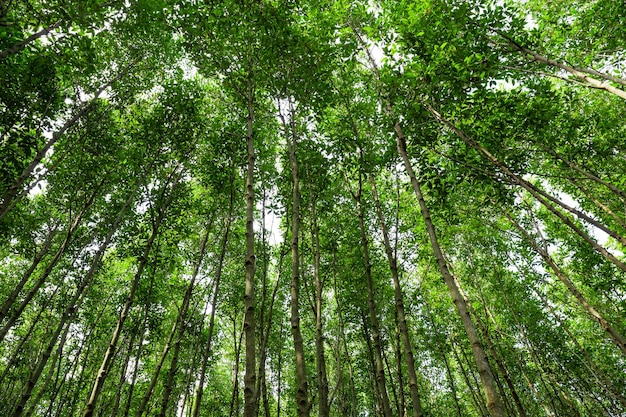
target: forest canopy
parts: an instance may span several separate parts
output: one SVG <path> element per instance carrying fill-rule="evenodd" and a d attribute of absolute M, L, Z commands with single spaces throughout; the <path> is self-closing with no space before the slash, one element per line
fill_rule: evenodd
<path fill-rule="evenodd" d="M 7 0 L 0 2 L 0 415 L 17 417 L 224 416 L 534 417 L 626 416 L 626 2 L 614 0 L 255 0 Z"/>

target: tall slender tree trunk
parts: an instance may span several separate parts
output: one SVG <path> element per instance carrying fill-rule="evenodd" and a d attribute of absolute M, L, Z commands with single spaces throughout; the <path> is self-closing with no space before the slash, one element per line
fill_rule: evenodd
<path fill-rule="evenodd" d="M 588 367 L 600 385 L 603 385 L 605 390 L 609 392 L 613 398 L 618 401 L 625 410 L 626 408 L 626 398 L 623 396 L 606 375 L 598 366 L 590 355 L 586 351 L 564 321 L 559 316 L 555 311 L 554 308 L 543 295 L 535 288 L 531 288 L 538 298 L 542 301 L 544 308 L 548 310 L 552 313 L 552 317 L 558 322 L 560 326 L 567 334 L 584 358 Z"/>
<path fill-rule="evenodd" d="M 585 196 L 590 201 L 598 208 L 608 214 L 617 224 L 626 230 L 626 221 L 612 210 L 612 209 L 602 202 L 588 189 L 572 178 L 567 178 L 568 182 L 581 191 Z"/>
<path fill-rule="evenodd" d="M 233 387 L 229 411 L 229 417 L 238 416 L 239 414 L 240 399 L 239 392 L 239 371 L 242 340 L 244 333 L 243 331 L 239 332 L 239 336 L 237 339 L 237 325 L 235 319 L 233 319 L 233 341 L 234 345 L 235 357 L 233 368 Z"/>
<path fill-rule="evenodd" d="M 309 192 L 311 200 L 311 207 L 310 207 L 312 227 L 312 241 L 314 260 L 313 266 L 314 270 L 315 306 L 315 330 L 316 362 L 319 400 L 318 403 L 318 417 L 328 417 L 330 412 L 329 393 L 329 385 L 327 375 L 324 342 L 323 319 L 322 308 L 323 310 L 323 291 L 324 283 L 321 277 L 320 266 L 320 252 L 319 229 L 317 219 L 316 204 L 316 200 L 311 189 L 309 181 Z"/>
<path fill-rule="evenodd" d="M 411 162 L 406 151 L 406 142 L 400 124 L 396 121 L 395 128 L 397 136 L 397 147 L 405 166 L 418 201 L 427 232 L 442 276 L 449 290 L 470 342 L 487 401 L 487 406 L 492 417 L 504 417 L 504 412 L 500 398 L 498 394 L 494 377 L 482 344 L 468 310 L 467 305 L 460 293 L 454 278 L 450 272 L 438 242 L 435 229 L 431 219 L 430 214 L 421 190 L 421 186 L 413 170 Z"/>
<path fill-rule="evenodd" d="M 259 379 L 261 380 L 261 384 L 256 385 L 261 389 L 265 416 L 270 417 L 271 412 L 267 392 L 265 366 L 267 355 L 270 333 L 273 321 L 273 311 L 277 294 L 282 280 L 283 260 L 284 257 L 282 249 L 279 256 L 277 277 L 275 282 L 270 301 L 269 310 L 266 319 L 266 325 L 265 334 L 261 346 L 259 365 Z"/>
<path fill-rule="evenodd" d="M 371 338 L 371 332 L 369 329 L 365 312 L 361 308 L 360 312 L 363 336 L 363 338 L 366 344 L 369 364 L 368 374 L 372 395 L 372 409 L 376 416 L 380 417 L 384 414 L 381 394 L 379 385 L 376 379 L 376 366 Z"/>
<path fill-rule="evenodd" d="M 111 417 L 117 417 L 120 408 L 122 396 L 122 390 L 125 383 L 126 383 L 131 356 L 136 336 L 134 331 L 129 338 L 128 342 L 127 351 L 124 359 L 124 363 L 121 369 L 120 376 L 114 402 L 113 408 L 110 414 Z"/>
<path fill-rule="evenodd" d="M 453 340 L 452 351 L 455 359 L 461 371 L 461 373 L 470 393 L 475 406 L 480 413 L 484 417 L 489 417 L 489 413 L 485 406 L 484 402 L 481 397 L 480 390 L 478 384 L 476 380 L 472 381 L 470 379 L 470 375 L 473 376 L 471 369 L 471 365 L 470 363 L 466 371 L 457 349 L 456 343 Z M 458 348 L 462 353 L 462 346 Z M 462 356 L 466 359 L 465 355 Z"/>
<path fill-rule="evenodd" d="M 352 194 L 356 202 L 361 240 L 361 244 L 363 252 L 365 278 L 368 297 L 368 310 L 371 326 L 372 337 L 374 344 L 374 350 L 376 382 L 380 393 L 383 417 L 392 417 L 392 412 L 387 391 L 384 365 L 382 354 L 382 343 L 380 335 L 380 327 L 376 310 L 373 279 L 371 269 L 371 263 L 369 257 L 369 243 L 364 219 L 365 215 L 361 199 L 362 191 L 362 180 L 360 172 L 357 192 Z M 361 151 L 361 158 L 363 156 Z"/>
<path fill-rule="evenodd" d="M 417 380 L 417 375 L 415 369 L 415 363 L 411 343 L 409 337 L 404 305 L 404 300 L 398 273 L 397 261 L 393 249 L 391 245 L 387 228 L 376 188 L 376 182 L 373 175 L 369 177 L 372 185 L 372 191 L 378 217 L 379 223 L 383 237 L 383 241 L 394 285 L 396 313 L 397 322 L 404 350 L 404 357 L 406 362 L 409 381 L 409 387 L 413 409 L 413 417 L 420 417 L 423 415 Z"/>
<path fill-rule="evenodd" d="M 77 381 L 75 385 L 69 386 L 63 393 L 59 393 L 59 400 L 56 405 L 52 399 L 45 415 L 52 415 L 52 406 L 57 405 L 54 415 L 56 417 L 63 415 L 69 415 L 73 416 L 75 407 L 79 393 L 85 387 L 85 383 L 87 372 L 86 368 L 81 366 L 81 358 L 89 358 L 94 347 L 94 343 L 92 343 L 92 338 L 98 330 L 97 323 L 99 323 L 106 310 L 110 308 L 109 303 L 113 297 L 109 295 L 108 299 L 100 303 L 101 309 L 97 313 L 95 320 L 93 320 L 93 324 L 81 342 L 75 354 L 68 358 L 69 364 L 69 372 L 67 372 L 65 378 L 73 381 Z M 31 406 L 30 414 L 35 413 Z M 58 395 L 55 391 L 54 395 Z"/>
<path fill-rule="evenodd" d="M 336 305 L 337 303 L 338 327 L 338 336 L 340 345 L 339 352 L 343 347 L 343 352 L 345 355 L 345 359 L 347 363 L 349 375 L 349 380 L 350 402 L 351 406 L 349 409 L 350 413 L 349 415 L 353 417 L 357 415 L 357 398 L 354 380 L 354 371 L 352 365 L 351 357 L 345 335 L 343 314 L 342 313 L 343 309 L 337 285 L 336 275 L 336 271 L 334 271 L 333 278 L 333 283 Z M 336 268 L 336 257 L 333 253 L 333 267 Z M 340 360 L 341 353 L 340 351 L 338 354 L 338 363 Z M 338 367 L 340 366 L 339 362 Z"/>
<path fill-rule="evenodd" d="M 218 297 L 224 263 L 233 216 L 234 198 L 234 172 L 231 170 L 229 207 L 223 236 L 221 241 L 217 267 L 215 274 L 213 293 L 211 300 L 211 309 L 207 339 L 205 343 L 202 358 L 200 369 L 200 373 L 192 413 L 193 417 L 199 416 L 204 390 L 204 386 L 208 364 L 212 348 L 212 338 L 214 330 Z"/>
<path fill-rule="evenodd" d="M 263 266 L 262 277 L 263 277 L 260 321 L 266 325 L 259 326 L 259 339 L 260 350 L 259 355 L 258 374 L 256 386 L 256 393 L 257 397 L 255 403 L 257 408 L 256 412 L 257 416 L 260 405 L 262 399 L 265 417 L 270 417 L 271 412 L 267 390 L 266 371 L 266 365 L 269 341 L 273 323 L 273 314 L 276 297 L 280 286 L 283 269 L 284 251 L 280 248 L 279 255 L 277 277 L 270 297 L 268 307 L 267 292 L 267 281 L 269 264 L 266 231 L 266 195 L 264 188 L 262 210 L 262 229 L 263 251 Z"/>
<path fill-rule="evenodd" d="M 515 403 L 519 417 L 527 417 L 525 409 L 518 394 L 517 390 L 504 363 L 501 359 L 492 341 L 488 331 L 487 325 L 483 323 L 483 322 L 474 309 L 468 299 L 467 295 L 464 293 L 459 285 L 462 294 L 467 303 L 471 313 L 475 320 L 483 336 L 483 338 L 487 344 L 490 354 L 496 363 L 502 375 L 503 376 Z M 487 310 L 486 302 L 482 296 L 482 293 L 479 287 L 482 301 Z"/>
<path fill-rule="evenodd" d="M 178 368 L 178 362 L 180 351 L 180 346 L 184 335 L 188 312 L 195 285 L 206 251 L 206 247 L 211 227 L 210 221 L 200 242 L 199 253 L 195 263 L 191 278 L 186 290 L 180 310 L 175 324 L 176 334 L 174 341 L 173 351 L 165 387 L 161 395 L 162 401 L 159 417 L 165 417 L 167 410 L 170 396 L 175 384 L 175 375 Z"/>
<path fill-rule="evenodd" d="M 600 324 L 603 330 L 605 330 L 624 355 L 626 355 L 626 338 L 622 335 L 591 305 L 573 282 L 558 266 L 547 251 L 547 247 L 544 242 L 543 246 L 532 237 L 529 232 L 524 229 L 505 209 L 501 208 L 501 211 L 511 224 L 518 229 L 534 249 L 548 265 L 553 272 L 566 287 L 571 294 L 575 297 L 578 302 L 593 319 Z"/>
<path fill-rule="evenodd" d="M 254 296 L 255 290 L 255 266 L 256 262 L 254 246 L 254 178 L 255 153 L 253 127 L 254 119 L 254 109 L 252 75 L 252 57 L 248 55 L 247 103 L 248 110 L 247 123 L 247 158 L 246 197 L 246 248 L 245 271 L 244 318 L 245 348 L 244 402 L 244 417 L 255 417 L 256 408 L 255 403 L 256 368 L 255 311 L 255 300 Z"/>
<path fill-rule="evenodd" d="M 170 349 L 172 341 L 174 337 L 176 329 L 176 322 L 172 327 L 158 360 L 155 365 L 150 382 L 145 392 L 141 402 L 135 414 L 138 417 L 142 417 L 147 412 L 149 412 L 149 404 L 158 381 L 160 373 Z"/>
<path fill-rule="evenodd" d="M 446 354 L 443 350 L 440 350 L 440 353 L 443 359 L 449 383 L 450 383 L 450 388 L 455 404 L 455 408 L 457 413 L 457 417 L 462 417 L 462 414 L 460 405 L 454 380 L 454 376 L 451 369 L 449 361 Z"/>
<path fill-rule="evenodd" d="M 443 279 L 449 289 L 452 298 L 470 341 L 476 365 L 480 375 L 487 402 L 487 407 L 493 417 L 504 417 L 504 412 L 500 398 L 498 394 L 494 377 L 478 334 L 469 314 L 466 304 L 461 296 L 441 250 L 433 223 L 421 189 L 421 186 L 414 171 L 406 149 L 406 140 L 400 122 L 394 121 L 394 128 L 397 141 L 397 150 L 402 160 L 417 198 L 421 213 L 438 266 Z M 360 44 L 364 50 L 371 65 L 380 88 L 380 77 L 377 65 L 370 52 L 357 30 L 352 28 Z M 381 103 L 386 112 L 393 120 L 397 120 L 391 103 L 385 94 L 380 90 Z"/>
<path fill-rule="evenodd" d="M 168 196 L 158 209 L 158 214 L 152 226 L 150 237 L 148 239 L 142 255 L 139 261 L 138 267 L 125 302 L 120 312 L 118 320 L 102 362 L 95 379 L 91 393 L 87 401 L 83 411 L 83 417 L 92 417 L 103 385 L 109 370 L 121 333 L 122 329 L 134 300 L 135 294 L 145 267 L 148 261 L 153 244 L 159 232 L 159 229 L 166 215 L 167 208 L 173 199 L 174 195 L 174 191 L 182 173 L 177 173 Z M 165 192 L 167 186 L 164 186 L 163 193 Z"/>
<path fill-rule="evenodd" d="M 295 148 L 296 144 L 295 131 L 290 136 L 286 131 L 286 137 L 292 176 L 292 214 L 291 247 L 292 275 L 290 294 L 291 315 L 290 318 L 295 354 L 296 376 L 297 390 L 296 394 L 297 412 L 298 417 L 308 417 L 310 414 L 310 407 L 308 395 L 308 386 L 303 341 L 300 328 L 299 298 L 300 286 L 299 252 L 300 198 L 299 174 Z M 290 116 L 292 122 L 295 117 L 292 110 Z M 289 101 L 291 111 L 291 98 Z"/>
<path fill-rule="evenodd" d="M 71 241 L 76 231 L 80 225 L 85 214 L 93 203 L 104 180 L 95 189 L 87 201 L 76 216 L 69 227 L 63 241 L 48 265 L 34 284 L 21 302 L 9 316 L 7 321 L 0 331 L 0 342 L 3 341 L 7 333 L 19 318 L 32 299 L 47 280 L 49 276 L 65 252 Z"/>

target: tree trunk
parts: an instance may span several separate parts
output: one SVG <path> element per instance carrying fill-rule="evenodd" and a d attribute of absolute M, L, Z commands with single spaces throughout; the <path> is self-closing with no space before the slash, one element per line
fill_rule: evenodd
<path fill-rule="evenodd" d="M 551 59 L 537 53 L 519 44 L 502 32 L 498 32 L 500 36 L 506 39 L 507 45 L 518 51 L 523 55 L 543 64 L 565 71 L 571 74 L 584 82 L 591 88 L 604 90 L 626 100 L 626 92 L 609 84 L 589 76 L 588 74 L 595 75 L 607 81 L 612 81 L 626 86 L 626 80 L 593 70 L 573 67 Z"/>
<path fill-rule="evenodd" d="M 518 413 L 520 417 L 527 417 L 519 396 L 508 371 L 504 365 L 503 361 L 500 358 L 489 334 L 488 329 L 476 312 L 469 301 L 467 296 L 463 291 L 459 284 L 460 291 L 468 306 L 471 314 L 474 318 L 483 336 L 483 338 L 486 342 L 490 353 L 497 365 L 513 397 Z M 486 310 L 487 309 L 485 300 L 482 297 L 482 291 L 481 294 L 481 298 Z M 481 291 L 479 287 L 479 292 Z"/>
<path fill-rule="evenodd" d="M 4 59 L 7 57 L 20 51 L 34 41 L 44 36 L 45 36 L 53 30 L 60 26 L 63 21 L 62 19 L 55 22 L 35 33 L 28 37 L 22 41 L 0 52 L 0 59 Z"/>
<path fill-rule="evenodd" d="M 600 245 L 583 230 L 572 222 L 571 220 L 548 202 L 546 198 L 553 202 L 557 202 L 557 200 L 549 196 L 515 174 L 511 171 L 491 153 L 459 129 L 453 123 L 446 119 L 430 105 L 426 103 L 422 103 L 427 110 L 439 121 L 450 129 L 460 138 L 470 146 L 482 153 L 490 161 L 517 184 L 527 190 L 530 194 L 578 235 L 589 244 L 599 253 L 623 271 L 626 272 L 626 264 L 622 262 Z M 610 235 L 616 237 L 621 243 L 626 244 L 626 240 L 611 231 Z M 559 205 L 569 211 L 572 208 L 560 203 Z"/>
<path fill-rule="evenodd" d="M 610 393 L 613 398 L 618 401 L 625 410 L 626 408 L 626 398 L 618 391 L 610 380 L 598 366 L 592 358 L 581 345 L 579 341 L 569 329 L 564 321 L 555 313 L 554 308 L 536 288 L 532 287 L 531 288 L 541 301 L 546 309 L 552 312 L 552 317 L 558 322 L 560 326 L 567 334 L 571 340 L 583 356 L 589 369 L 597 380 L 600 385 L 603 385 L 606 390 Z"/>
<path fill-rule="evenodd" d="M 41 247 L 37 252 L 30 266 L 22 275 L 22 277 L 13 290 L 7 299 L 0 308 L 0 324 L 6 318 L 12 306 L 18 298 L 19 294 L 28 281 L 31 275 L 39 264 L 44 256 L 48 253 L 52 245 L 53 240 L 58 231 L 58 225 L 56 225 L 47 233 L 46 238 Z"/>
<path fill-rule="evenodd" d="M 83 104 L 73 116 L 69 119 L 60 127 L 37 153 L 32 162 L 27 166 L 16 180 L 9 188 L 0 205 L 0 222 L 10 211 L 13 204 L 13 199 L 17 196 L 24 184 L 32 174 L 37 166 L 39 165 L 47 153 L 65 132 L 76 124 L 80 118 L 91 110 L 97 101 L 107 88 L 120 79 L 140 61 L 137 59 L 121 71 L 114 77 L 98 89 L 94 94 L 93 98 Z"/>
<path fill-rule="evenodd" d="M 343 310 L 342 304 L 340 299 L 336 279 L 336 273 L 335 271 L 333 281 L 335 300 L 337 304 L 338 324 L 338 328 L 340 348 L 343 347 L 346 361 L 348 366 L 349 378 L 350 400 L 351 407 L 350 408 L 350 416 L 355 417 L 357 414 L 357 406 L 358 406 L 355 386 L 354 381 L 354 373 L 352 365 L 351 356 L 348 347 L 344 329 L 344 321 L 342 312 Z M 333 267 L 336 267 L 336 258 L 334 253 L 333 256 Z M 339 363 L 341 355 L 339 351 L 338 358 L 338 368 L 341 364 Z"/>
<path fill-rule="evenodd" d="M 291 313 L 290 318 L 295 354 L 296 376 L 297 390 L 296 394 L 297 412 L 298 417 L 308 417 L 310 414 L 310 407 L 308 395 L 308 386 L 303 341 L 300 328 L 299 299 L 300 283 L 299 252 L 299 230 L 300 218 L 299 214 L 300 204 L 300 191 L 298 166 L 295 147 L 296 143 L 295 133 L 292 129 L 291 138 L 288 132 L 285 133 L 288 148 L 289 158 L 292 176 L 292 214 L 291 247 L 292 275 L 290 294 Z M 290 120 L 293 124 L 294 115 L 291 106 L 291 100 L 289 97 L 290 109 Z"/>
<path fill-rule="evenodd" d="M 230 185 L 230 192 L 229 207 L 224 230 L 224 234 L 221 242 L 217 268 L 215 273 L 213 295 L 211 301 L 211 309 L 207 339 L 204 345 L 204 349 L 203 353 L 199 379 L 193 407 L 192 416 L 197 417 L 199 416 L 204 389 L 205 378 L 212 347 L 212 339 L 214 328 L 218 297 L 226 252 L 232 221 L 233 217 L 234 197 L 234 168 L 231 172 Z"/>
<path fill-rule="evenodd" d="M 138 268 L 133 280 L 125 302 L 122 308 L 115 328 L 92 388 L 91 393 L 87 401 L 83 411 L 83 417 L 92 417 L 102 387 L 109 370 L 117 345 L 122 329 L 134 300 L 135 294 L 144 269 L 148 261 L 153 244 L 159 231 L 160 226 L 165 217 L 167 208 L 173 199 L 174 191 L 182 173 L 177 173 L 171 188 L 170 193 L 165 201 L 158 209 L 158 214 L 152 226 L 151 234 L 147 241 L 144 251 L 139 261 Z M 166 186 L 162 191 L 164 194 Z"/>
<path fill-rule="evenodd" d="M 37 281 L 29 291 L 18 307 L 12 313 L 3 327 L 0 331 L 0 342 L 2 342 L 7 333 L 20 316 L 29 303 L 46 281 L 54 268 L 65 252 L 75 233 L 88 209 L 93 203 L 101 185 L 105 181 L 103 180 L 95 189 L 88 200 L 83 206 L 72 222 L 63 241 L 57 250 L 55 255 Z"/>
<path fill-rule="evenodd" d="M 431 218 L 421 190 L 421 186 L 415 174 L 406 150 L 406 140 L 400 122 L 396 121 L 394 126 L 397 142 L 397 149 L 406 170 L 419 203 L 420 209 L 434 254 L 442 276 L 450 292 L 471 344 L 474 357 L 481 378 L 487 401 L 487 406 L 493 417 L 504 417 L 504 411 L 496 387 L 495 381 L 483 347 L 481 343 L 464 301 L 460 295 L 454 279 L 448 268 L 447 263 L 442 254 Z M 352 28 L 359 43 L 366 53 L 368 59 L 373 68 L 376 79 L 380 84 L 380 77 L 376 63 L 357 30 Z M 393 120 L 397 120 L 391 102 L 385 97 L 381 90 L 380 97 L 382 106 Z"/>
<path fill-rule="evenodd" d="M 248 57 L 247 102 L 248 111 L 247 122 L 247 167 L 246 190 L 246 244 L 244 310 L 245 356 L 244 397 L 244 417 L 255 417 L 256 405 L 255 407 L 256 363 L 255 318 L 255 303 L 254 292 L 255 278 L 254 223 L 254 177 L 255 155 L 253 127 L 254 119 L 253 92 L 251 68 L 251 57 Z"/>
<path fill-rule="evenodd" d="M 366 284 L 368 297 L 368 310 L 370 318 L 372 334 L 374 345 L 375 370 L 377 386 L 380 393 L 383 417 L 391 417 L 392 413 L 386 385 L 385 372 L 382 355 L 382 344 L 380 334 L 380 327 L 376 310 L 374 287 L 369 256 L 369 245 L 364 217 L 365 215 L 361 200 L 362 188 L 362 182 L 361 175 L 359 172 L 358 190 L 352 195 L 356 202 L 361 240 L 361 244 L 363 251 Z M 361 150 L 361 158 L 363 157 Z"/>
<path fill-rule="evenodd" d="M 415 363 L 408 331 L 408 325 L 406 320 L 403 295 L 398 274 L 397 260 L 390 242 L 389 236 L 378 195 L 374 176 L 370 176 L 370 181 L 372 185 L 372 191 L 378 217 L 379 223 L 383 237 L 383 241 L 394 285 L 395 302 L 397 323 L 402 342 L 407 369 L 411 399 L 413 406 L 413 417 L 419 417 L 423 416 L 417 380 L 417 375 L 415 369 Z"/>
<path fill-rule="evenodd" d="M 605 181 L 600 178 L 596 175 L 589 172 L 573 162 L 560 155 L 553 150 L 547 147 L 540 145 L 541 149 L 551 155 L 555 158 L 562 161 L 575 171 L 581 174 L 585 177 L 597 183 L 602 185 L 611 191 L 620 198 L 622 202 L 626 204 L 626 192 L 625 192 L 612 184 Z"/>
<path fill-rule="evenodd" d="M 372 408 L 375 415 L 379 417 L 383 416 L 384 411 L 383 410 L 382 398 L 379 385 L 377 382 L 376 375 L 377 372 L 371 338 L 371 333 L 367 324 L 367 320 L 365 312 L 361 309 L 360 311 L 362 326 L 363 337 L 366 343 L 369 365 L 369 372 L 368 373 L 370 385 L 372 392 Z"/>
<path fill-rule="evenodd" d="M 545 242 L 543 247 L 516 221 L 513 218 L 506 210 L 502 208 L 502 212 L 512 225 L 516 227 L 552 270 L 578 302 L 593 319 L 598 322 L 603 329 L 608 333 L 613 341 L 622 352 L 626 356 L 626 338 L 613 328 L 595 308 L 591 306 L 584 296 L 570 279 L 556 264 L 548 252 L 545 247 Z"/>
<path fill-rule="evenodd" d="M 309 188 L 309 192 L 311 200 L 312 243 L 314 256 L 314 276 L 315 298 L 315 332 L 316 362 L 319 400 L 318 403 L 318 417 L 328 417 L 330 413 L 329 392 L 329 385 L 327 375 L 324 345 L 323 318 L 322 319 L 323 297 L 323 288 L 324 284 L 320 272 L 320 254 L 319 227 L 317 221 L 316 204 L 315 197 Z"/>
<path fill-rule="evenodd" d="M 176 322 L 172 327 L 172 328 L 166 341 L 158 361 L 155 365 L 151 379 L 136 413 L 136 417 L 141 417 L 148 411 L 148 406 L 153 394 L 162 368 L 171 347 L 171 343 L 174 337 L 176 330 Z"/>
<path fill-rule="evenodd" d="M 241 350 L 242 340 L 244 333 L 243 331 L 239 333 L 239 337 L 237 342 L 237 327 L 236 322 L 233 318 L 233 339 L 235 354 L 235 359 L 233 367 L 233 388 L 230 405 L 229 417 L 238 416 L 239 414 L 239 407 L 240 403 L 239 396 L 239 367 Z"/>
<path fill-rule="evenodd" d="M 113 409 L 111 412 L 111 417 L 117 417 L 118 412 L 121 404 L 122 392 L 123 387 L 126 382 L 128 369 L 136 335 L 137 334 L 133 332 L 128 342 L 127 352 L 125 356 L 124 363 L 121 370 L 118 385 L 116 392 Z"/>
<path fill-rule="evenodd" d="M 397 145 L 398 151 L 402 158 L 417 198 L 435 256 L 442 276 L 450 292 L 471 344 L 474 357 L 479 373 L 487 400 L 487 406 L 492 417 L 504 417 L 504 411 L 496 387 L 495 381 L 483 347 L 473 322 L 469 314 L 467 306 L 462 297 L 452 275 L 449 270 L 438 242 L 435 229 L 431 219 L 430 214 L 422 193 L 420 185 L 414 172 L 409 158 L 406 152 L 406 142 L 398 121 L 395 125 L 397 137 Z"/>
<path fill-rule="evenodd" d="M 471 372 L 471 364 L 468 364 L 468 369 L 466 370 L 463 365 L 463 362 L 459 356 L 457 349 L 456 342 L 452 341 L 452 351 L 456 361 L 461 371 L 464 380 L 470 392 L 473 402 L 477 409 L 483 417 L 489 417 L 489 413 L 485 406 L 483 399 L 481 398 L 480 391 L 478 386 L 478 382 L 474 379 L 474 382 L 470 381 L 469 373 L 474 376 Z M 462 346 L 458 348 L 462 353 Z M 467 359 L 465 355 L 463 354 L 464 359 Z"/>
<path fill-rule="evenodd" d="M 159 417 L 165 417 L 171 393 L 174 388 L 175 381 L 174 380 L 178 365 L 178 361 L 180 350 L 180 345 L 184 335 L 189 307 L 198 274 L 206 252 L 206 245 L 209 235 L 211 224 L 209 223 L 206 227 L 205 233 L 200 243 L 199 255 L 195 263 L 192 275 L 186 291 L 183 300 L 175 325 L 176 332 L 176 336 L 174 340 L 173 352 L 165 387 L 161 396 L 162 400 L 161 409 L 159 413 Z"/>

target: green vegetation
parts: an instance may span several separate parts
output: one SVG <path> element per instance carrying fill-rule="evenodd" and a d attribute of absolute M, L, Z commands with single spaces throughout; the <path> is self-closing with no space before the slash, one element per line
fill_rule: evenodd
<path fill-rule="evenodd" d="M 626 5 L 623 1 L 471 0 L 286 1 L 116 0 L 9 0 L 0 3 L 0 415 L 17 417 L 226 416 L 596 417 L 626 415 Z"/>

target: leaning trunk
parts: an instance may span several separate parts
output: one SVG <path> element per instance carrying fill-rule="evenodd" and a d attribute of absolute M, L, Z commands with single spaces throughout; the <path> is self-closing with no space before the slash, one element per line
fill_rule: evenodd
<path fill-rule="evenodd" d="M 422 410 L 417 381 L 417 375 L 415 369 L 415 363 L 408 332 L 408 327 L 405 314 L 403 295 L 399 279 L 397 263 L 390 241 L 376 187 L 375 179 L 371 175 L 371 180 L 373 196 L 376 207 L 386 253 L 394 285 L 395 302 L 397 318 L 397 322 L 402 342 L 409 380 L 409 386 L 411 398 L 413 405 L 413 417 L 422 417 Z"/>

